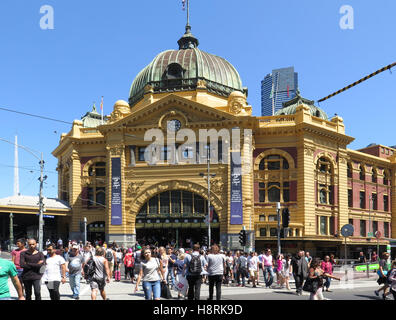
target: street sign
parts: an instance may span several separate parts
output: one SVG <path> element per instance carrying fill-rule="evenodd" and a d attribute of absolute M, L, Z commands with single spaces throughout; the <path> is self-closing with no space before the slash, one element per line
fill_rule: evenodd
<path fill-rule="evenodd" d="M 348 237 L 352 236 L 354 232 L 354 228 L 353 225 L 349 224 L 344 225 L 341 229 L 341 233 L 344 237 Z"/>
<path fill-rule="evenodd" d="M 372 232 L 368 232 L 367 236 L 370 237 L 374 237 L 373 233 Z"/>
<path fill-rule="evenodd" d="M 376 231 L 375 234 L 376 238 L 379 239 L 380 239 L 382 235 L 380 231 Z"/>

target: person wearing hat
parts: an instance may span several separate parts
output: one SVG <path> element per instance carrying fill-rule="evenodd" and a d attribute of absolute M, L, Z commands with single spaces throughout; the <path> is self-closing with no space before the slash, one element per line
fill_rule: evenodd
<path fill-rule="evenodd" d="M 73 299 L 79 300 L 81 278 L 83 274 L 83 266 L 85 261 L 84 257 L 80 253 L 79 246 L 76 244 L 72 246 L 71 253 L 67 261 L 68 262 L 67 267 L 69 274 L 69 282 L 73 295 Z"/>

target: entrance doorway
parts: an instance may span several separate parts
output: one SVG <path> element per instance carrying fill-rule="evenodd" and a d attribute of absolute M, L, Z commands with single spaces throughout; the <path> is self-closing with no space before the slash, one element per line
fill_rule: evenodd
<path fill-rule="evenodd" d="M 169 245 L 186 248 L 192 248 L 192 245 L 197 243 L 204 245 L 204 236 L 208 237 L 208 228 L 204 221 L 208 211 L 207 202 L 204 198 L 197 194 L 186 191 L 176 190 L 171 190 L 156 195 L 148 200 L 140 209 L 136 219 L 136 238 L 139 244 L 146 245 L 166 246 Z M 220 237 L 220 225 L 218 216 L 215 210 L 211 209 L 211 243 L 219 243 Z"/>

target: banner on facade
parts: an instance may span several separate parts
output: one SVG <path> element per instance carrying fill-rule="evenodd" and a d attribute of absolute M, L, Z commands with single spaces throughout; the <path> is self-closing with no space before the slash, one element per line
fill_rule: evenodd
<path fill-rule="evenodd" d="M 121 158 L 112 158 L 111 161 L 112 171 L 111 169 L 112 174 L 111 189 L 111 225 L 122 225 L 122 209 L 121 186 Z"/>
<path fill-rule="evenodd" d="M 231 160 L 231 181 L 230 186 L 231 184 L 230 197 L 230 215 L 231 213 L 230 222 L 231 225 L 243 225 L 243 218 L 242 195 L 242 183 L 241 160 L 241 155 L 240 151 L 236 152 L 231 152 L 230 158 Z"/>

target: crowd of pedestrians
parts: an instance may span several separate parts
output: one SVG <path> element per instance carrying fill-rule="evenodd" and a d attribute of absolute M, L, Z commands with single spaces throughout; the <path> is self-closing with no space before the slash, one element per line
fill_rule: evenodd
<path fill-rule="evenodd" d="M 142 246 L 138 244 L 131 248 L 120 247 L 115 243 L 102 245 L 70 241 L 64 247 L 62 239 L 53 244 L 47 240 L 45 251 L 37 251 L 37 243 L 35 239 L 27 239 L 27 248 L 24 239 L 17 239 L 17 248 L 12 253 L 12 262 L 0 258 L 0 299 L 10 299 L 8 279 L 11 279 L 20 299 L 32 300 L 33 290 L 35 300 L 41 300 L 41 283 L 47 287 L 51 300 L 60 300 L 59 287 L 68 281 L 73 299 L 79 300 L 81 282 L 85 281 L 89 284 L 91 291 L 91 299 L 96 300 L 99 292 L 102 299 L 108 300 L 104 287 L 112 281 L 121 281 L 121 269 L 124 270 L 124 280 L 135 284 L 135 293 L 142 287 L 146 300 L 172 297 L 172 290 L 178 299 L 201 300 L 201 284 L 208 284 L 209 290 L 208 300 L 221 300 L 222 286 L 250 287 L 257 288 L 260 284 L 266 288 L 276 288 L 291 291 L 290 280 L 294 278 L 296 294 L 301 296 L 303 291 L 310 292 L 310 300 L 324 300 L 323 292 L 330 292 L 331 280 L 341 280 L 333 275 L 336 262 L 333 255 L 326 255 L 323 260 L 311 257 L 309 252 L 300 251 L 294 256 L 287 254 L 274 256 L 269 248 L 260 252 L 244 252 L 240 250 L 224 252 L 216 243 L 208 248 L 195 244 L 190 248 L 156 247 L 152 245 Z M 389 264 L 389 254 L 385 253 L 379 263 L 380 267 L 378 271 L 380 288 L 374 292 L 378 296 L 383 290 L 383 298 L 396 293 L 396 263 Z M 360 254 L 358 261 L 365 261 Z"/>

